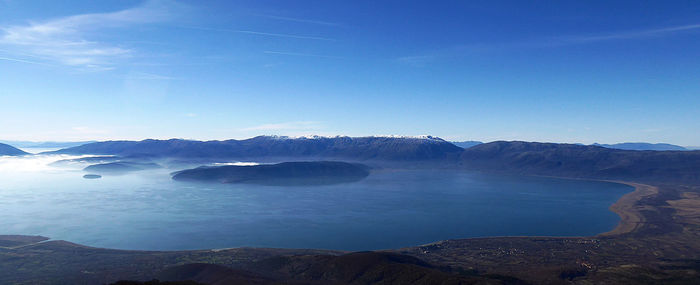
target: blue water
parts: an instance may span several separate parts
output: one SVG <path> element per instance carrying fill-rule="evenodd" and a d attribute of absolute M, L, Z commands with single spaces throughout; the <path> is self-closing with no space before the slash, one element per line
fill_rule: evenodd
<path fill-rule="evenodd" d="M 614 229 L 620 218 L 607 208 L 633 188 L 613 183 L 532 177 L 497 176 L 455 171 L 377 171 L 361 182 L 328 186 L 298 187 L 198 184 L 171 181 L 167 170 L 151 171 L 121 176 L 108 176 L 95 180 L 81 179 L 83 173 L 77 170 L 45 170 L 16 173 L 0 172 L 0 234 L 41 235 L 92 246 L 125 249 L 162 250 L 221 248 L 248 246 L 257 247 L 311 248 L 360 250 L 396 248 L 423 244 L 440 240 L 471 237 L 535 235 L 560 236 L 594 235 Z"/>

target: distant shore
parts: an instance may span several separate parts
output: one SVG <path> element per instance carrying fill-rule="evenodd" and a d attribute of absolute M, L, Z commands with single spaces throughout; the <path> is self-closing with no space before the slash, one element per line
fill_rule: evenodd
<path fill-rule="evenodd" d="M 644 197 L 657 194 L 659 190 L 658 187 L 634 182 L 620 181 L 606 180 L 604 181 L 623 184 L 631 186 L 635 188 L 635 191 L 628 193 L 623 196 L 615 203 L 611 205 L 609 209 L 619 215 L 621 219 L 617 226 L 612 230 L 608 232 L 602 233 L 598 236 L 609 236 L 626 234 L 633 232 L 643 225 L 646 221 L 640 210 L 646 207 L 637 205 L 637 202 Z"/>

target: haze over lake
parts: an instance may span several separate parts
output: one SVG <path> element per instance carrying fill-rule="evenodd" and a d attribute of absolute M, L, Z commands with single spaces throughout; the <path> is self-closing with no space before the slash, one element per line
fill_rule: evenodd
<path fill-rule="evenodd" d="M 614 229 L 620 218 L 607 208 L 622 196 L 634 189 L 628 186 L 612 183 L 534 177 L 498 176 L 456 171 L 422 170 L 375 170 L 367 179 L 354 183 L 325 186 L 298 186 L 290 187 L 235 184 L 203 184 L 171 181 L 169 173 L 177 169 L 151 170 L 93 180 L 83 179 L 82 164 L 70 169 L 47 166 L 50 162 L 70 156 L 36 156 L 14 158 L 0 157 L 0 226 L 3 234 L 41 235 L 92 246 L 125 249 L 165 250 L 220 248 L 247 246 L 259 247 L 318 248 L 352 250 L 367 250 L 404 247 L 448 239 L 490 236 L 535 235 L 562 236 L 593 235 Z"/>

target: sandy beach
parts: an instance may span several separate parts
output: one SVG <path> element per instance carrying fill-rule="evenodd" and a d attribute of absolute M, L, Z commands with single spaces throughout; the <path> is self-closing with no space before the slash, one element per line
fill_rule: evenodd
<path fill-rule="evenodd" d="M 600 234 L 600 236 L 608 236 L 626 234 L 634 231 L 645 223 L 645 218 L 639 211 L 650 206 L 637 205 L 637 202 L 644 197 L 657 194 L 659 190 L 658 187 L 638 183 L 622 181 L 607 181 L 610 182 L 619 183 L 635 187 L 636 190 L 623 196 L 614 204 L 609 209 L 619 215 L 621 219 L 616 228 L 608 232 Z"/>

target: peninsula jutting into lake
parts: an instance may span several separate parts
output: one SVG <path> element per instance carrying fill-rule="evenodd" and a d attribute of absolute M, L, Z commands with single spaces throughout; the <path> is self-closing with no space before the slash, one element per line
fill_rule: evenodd
<path fill-rule="evenodd" d="M 356 163 L 349 163 L 333 161 L 310 161 L 306 162 L 284 162 L 275 164 L 239 166 L 234 165 L 222 166 L 205 166 L 193 169 L 184 170 L 173 173 L 173 179 L 183 181 L 202 181 L 226 183 L 240 183 L 274 185 L 318 185 L 347 183 L 362 180 L 370 174 L 368 166 Z"/>

